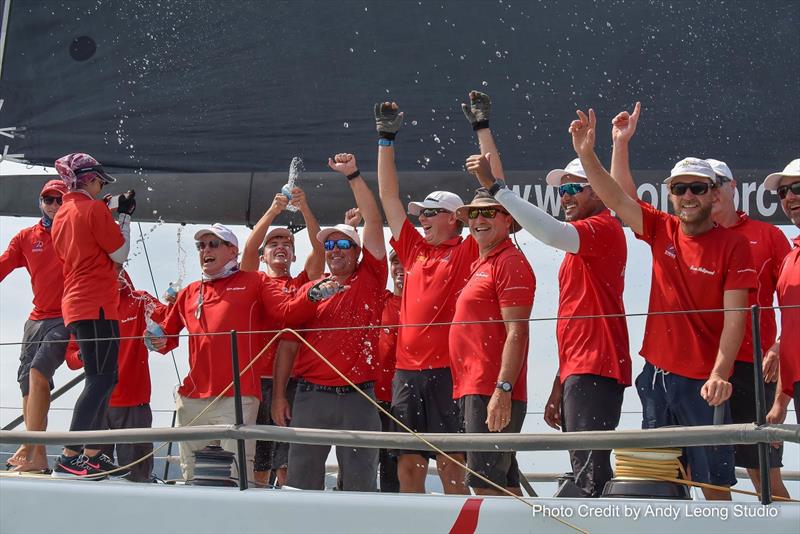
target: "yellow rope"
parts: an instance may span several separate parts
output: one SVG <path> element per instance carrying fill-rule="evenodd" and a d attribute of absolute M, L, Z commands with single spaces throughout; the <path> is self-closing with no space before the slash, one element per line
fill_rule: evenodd
<path fill-rule="evenodd" d="M 724 491 L 757 497 L 761 497 L 760 493 L 730 487 L 698 482 L 690 480 L 679 458 L 682 453 L 681 449 L 645 449 L 615 449 L 615 477 L 620 477 L 671 482 L 696 487 Z M 777 496 L 771 496 L 772 501 L 799 502 L 793 499 Z M 670 455 L 669 459 L 648 458 L 646 454 Z"/>

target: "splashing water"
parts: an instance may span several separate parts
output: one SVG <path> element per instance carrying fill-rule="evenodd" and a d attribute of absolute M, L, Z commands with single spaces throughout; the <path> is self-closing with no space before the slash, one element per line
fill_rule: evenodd
<path fill-rule="evenodd" d="M 282 189 L 282 193 L 291 200 L 291 190 L 295 187 L 296 181 L 304 169 L 303 160 L 298 157 L 294 157 L 290 164 L 288 180 L 287 184 Z M 296 212 L 300 209 L 291 204 L 288 204 L 286 209 L 291 212 Z"/>

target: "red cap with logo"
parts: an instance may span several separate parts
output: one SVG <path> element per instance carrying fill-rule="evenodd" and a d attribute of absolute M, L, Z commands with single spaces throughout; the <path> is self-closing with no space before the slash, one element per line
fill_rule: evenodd
<path fill-rule="evenodd" d="M 61 196 L 68 193 L 67 187 L 63 181 L 59 179 L 48 181 L 43 187 L 40 194 L 43 197 L 49 194 Z"/>

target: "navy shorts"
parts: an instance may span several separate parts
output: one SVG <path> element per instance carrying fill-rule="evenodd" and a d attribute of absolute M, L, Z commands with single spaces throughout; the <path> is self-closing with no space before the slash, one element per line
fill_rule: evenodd
<path fill-rule="evenodd" d="M 27 320 L 24 327 L 23 342 L 21 349 L 20 362 L 18 373 L 18 380 L 23 397 L 29 394 L 29 381 L 30 369 L 34 368 L 42 374 L 49 382 L 51 391 L 54 387 L 53 377 L 57 369 L 65 360 L 69 331 L 65 326 L 61 317 L 41 320 Z M 47 343 L 38 343 L 45 340 Z"/>
<path fill-rule="evenodd" d="M 642 372 L 636 379 L 636 385 L 643 409 L 642 429 L 650 429 L 676 425 L 683 426 L 691 426 L 714 425 L 714 410 L 700 395 L 700 391 L 706 380 L 688 378 L 658 369 L 648 362 L 644 367 Z M 684 448 L 684 456 L 691 471 L 691 477 L 693 481 L 718 485 L 732 485 L 736 484 L 733 447 L 729 445 Z M 725 423 L 731 423 L 730 412 L 726 402 L 725 409 Z"/>

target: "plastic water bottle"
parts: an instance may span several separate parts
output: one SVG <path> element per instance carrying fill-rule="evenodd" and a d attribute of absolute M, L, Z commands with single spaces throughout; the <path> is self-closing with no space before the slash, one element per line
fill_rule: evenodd
<path fill-rule="evenodd" d="M 298 157 L 294 157 L 291 162 L 289 172 L 287 184 L 282 187 L 281 192 L 284 195 L 290 200 L 292 200 L 292 196 L 291 192 L 294 188 L 297 180 L 303 169 L 303 163 L 302 159 Z M 300 209 L 290 203 L 286 209 L 291 212 L 296 212 Z"/>
<path fill-rule="evenodd" d="M 161 327 L 156 323 L 149 319 L 147 319 L 147 323 L 146 332 L 144 339 L 144 343 L 149 351 L 156 351 L 157 349 L 153 346 L 151 337 L 161 337 L 165 335 L 165 333 Z"/>
<path fill-rule="evenodd" d="M 168 287 L 165 293 L 165 300 L 171 301 L 175 299 L 180 289 L 176 284 L 170 282 Z"/>

